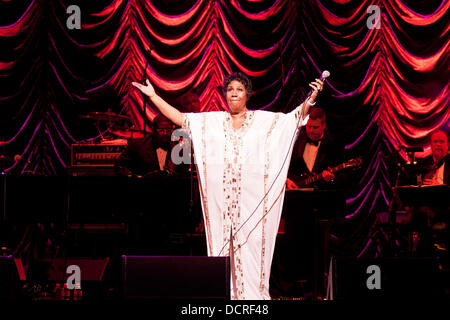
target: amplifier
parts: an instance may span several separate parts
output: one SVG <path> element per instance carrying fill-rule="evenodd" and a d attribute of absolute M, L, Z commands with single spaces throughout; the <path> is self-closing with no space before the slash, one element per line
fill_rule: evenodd
<path fill-rule="evenodd" d="M 97 144 L 73 144 L 71 147 L 71 168 L 84 167 L 113 167 L 115 161 L 120 155 L 124 149 L 127 144 L 127 141 L 123 139 L 116 140 L 112 140 L 107 143 Z"/>

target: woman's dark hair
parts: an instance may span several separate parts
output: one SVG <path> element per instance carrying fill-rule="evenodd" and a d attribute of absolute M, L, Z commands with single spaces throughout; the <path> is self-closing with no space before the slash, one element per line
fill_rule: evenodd
<path fill-rule="evenodd" d="M 246 90 L 247 97 L 247 101 L 252 95 L 252 85 L 251 81 L 247 78 L 247 76 L 240 72 L 234 72 L 226 77 L 224 81 L 223 92 L 223 96 L 226 97 L 227 90 L 228 86 L 231 82 L 235 80 L 238 81 L 243 84 Z"/>

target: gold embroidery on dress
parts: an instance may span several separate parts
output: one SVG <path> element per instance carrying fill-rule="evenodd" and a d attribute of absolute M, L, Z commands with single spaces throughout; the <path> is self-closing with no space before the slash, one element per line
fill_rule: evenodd
<path fill-rule="evenodd" d="M 213 255 L 212 247 L 212 243 L 211 228 L 210 219 L 208 207 L 207 190 L 207 169 L 206 156 L 207 152 L 206 143 L 206 114 L 203 114 L 202 119 L 202 129 L 201 127 L 202 135 L 202 147 L 203 151 L 202 156 L 203 171 L 204 181 L 204 187 L 202 184 L 200 179 L 198 179 L 200 186 L 201 195 L 202 199 L 204 216 L 205 230 L 209 245 L 208 248 L 208 255 L 211 256 Z"/>
<path fill-rule="evenodd" d="M 190 128 L 189 121 L 188 116 L 187 118 L 186 114 L 182 113 L 182 129 L 189 132 Z"/>
<path fill-rule="evenodd" d="M 226 112 L 223 124 L 225 139 L 223 185 L 224 198 L 223 223 L 223 239 L 224 243 L 230 242 L 230 230 L 235 236 L 241 223 L 240 219 L 241 217 L 240 207 L 241 201 L 242 173 L 243 153 L 243 139 L 246 133 L 253 122 L 254 111 L 247 111 L 245 120 L 241 127 L 237 130 L 233 128 L 231 116 Z M 236 296 L 231 297 L 234 299 L 242 299 L 244 294 L 243 272 L 242 268 L 241 253 L 240 245 L 238 241 L 233 241 L 233 248 L 229 247 L 228 256 L 234 256 L 234 262 L 235 270 L 231 270 L 234 276 L 236 289 Z M 237 240 L 240 238 L 233 236 L 233 240 Z M 233 249 L 233 255 L 229 254 Z"/>
<path fill-rule="evenodd" d="M 267 196 L 264 197 L 263 212 L 263 216 L 261 217 L 262 221 L 262 229 L 261 252 L 261 258 L 260 265 L 261 269 L 260 274 L 260 285 L 259 290 L 262 295 L 265 287 L 265 268 L 264 264 L 265 258 L 265 227 L 267 219 L 266 216 L 268 212 L 267 206 L 268 198 Z M 268 173 L 269 169 L 270 155 L 268 151 L 268 143 L 272 132 L 275 127 L 280 115 L 278 112 L 274 117 L 270 128 L 266 135 L 265 144 L 265 153 L 264 176 L 264 195 L 267 195 L 268 190 Z"/>

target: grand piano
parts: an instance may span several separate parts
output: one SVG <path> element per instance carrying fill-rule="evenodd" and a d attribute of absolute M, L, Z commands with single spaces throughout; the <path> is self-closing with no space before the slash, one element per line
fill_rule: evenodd
<path fill-rule="evenodd" d="M 3 221 L 24 223 L 42 220 L 49 220 L 67 223 L 97 223 L 104 224 L 125 222 L 143 214 L 148 214 L 154 217 L 166 217 L 172 220 L 174 225 L 179 225 L 178 220 L 186 218 L 189 209 L 191 182 L 189 178 L 175 178 L 167 176 L 156 176 L 145 178 L 110 176 L 11 176 L 0 176 L 1 216 Z M 198 188 L 195 179 L 193 185 L 193 196 L 196 206 L 198 199 Z"/>
<path fill-rule="evenodd" d="M 0 240 L 10 237 L 15 238 L 14 245 L 20 240 L 19 230 L 24 230 L 27 225 L 50 225 L 65 236 L 64 246 L 69 247 L 84 245 L 94 250 L 96 246 L 128 248 L 133 249 L 132 253 L 147 254 L 163 254 L 169 243 L 188 241 L 187 237 L 194 233 L 201 221 L 201 209 L 197 182 L 188 178 L 178 178 L 167 176 L 154 176 L 145 178 L 112 176 L 25 176 L 3 175 L 0 179 L 1 227 L 3 231 Z M 94 254 L 103 254 L 99 248 Z M 83 254 L 80 247 L 76 254 Z M 183 249 L 183 255 L 190 252 Z M 84 252 L 86 256 L 92 252 Z M 85 244 L 79 244 L 82 239 Z"/>

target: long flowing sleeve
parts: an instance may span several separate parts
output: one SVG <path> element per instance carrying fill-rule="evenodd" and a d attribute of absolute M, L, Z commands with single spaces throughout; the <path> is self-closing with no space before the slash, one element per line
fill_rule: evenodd
<path fill-rule="evenodd" d="M 227 112 L 187 113 L 183 115 L 183 128 L 190 132 L 198 174 L 208 252 L 209 256 L 234 256 L 231 287 L 233 299 L 270 299 L 269 288 L 270 271 L 284 196 L 284 188 L 291 155 L 298 129 L 307 120 L 302 118 L 303 106 L 301 105 L 289 113 L 276 113 L 264 111 L 248 111 L 242 127 L 238 130 L 233 129 L 231 118 Z M 233 247 L 230 248 L 230 234 L 233 235 Z"/>

